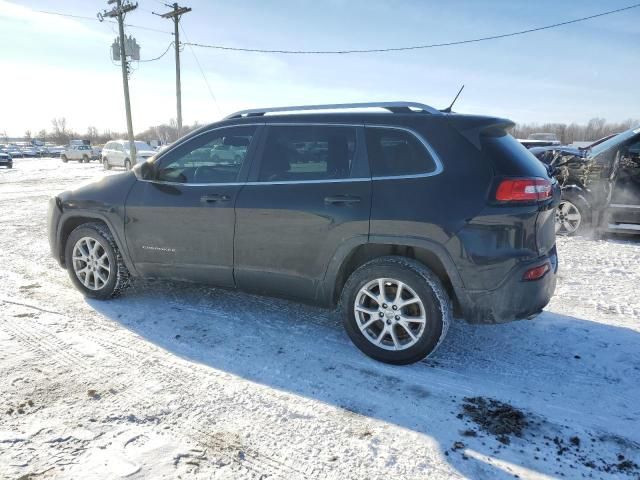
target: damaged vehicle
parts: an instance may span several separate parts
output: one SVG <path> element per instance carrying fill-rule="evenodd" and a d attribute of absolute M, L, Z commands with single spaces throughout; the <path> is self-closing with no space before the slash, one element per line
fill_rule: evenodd
<path fill-rule="evenodd" d="M 385 363 L 406 364 L 421 360 L 440 346 L 455 313 L 473 323 L 498 323 L 535 317 L 547 305 L 555 290 L 558 266 L 554 218 L 561 191 L 545 167 L 508 133 L 514 122 L 489 116 L 463 115 L 412 102 L 386 102 L 361 104 L 319 105 L 248 110 L 232 114 L 222 121 L 198 129 L 129 171 L 55 196 L 50 202 L 48 216 L 49 240 L 53 256 L 68 272 L 72 283 L 87 297 L 107 300 L 127 288 L 131 277 L 162 278 L 205 283 L 262 295 L 279 296 L 329 308 L 339 308 L 348 336 L 362 352 Z M 220 150 L 234 151 L 233 162 L 215 155 Z"/>
<path fill-rule="evenodd" d="M 562 199 L 556 214 L 556 233 L 571 235 L 591 230 L 598 232 L 640 233 L 640 126 L 621 133 L 595 144 L 579 154 L 561 149 L 554 151 L 552 155 L 547 152 L 542 152 L 542 160 L 549 165 L 562 190 Z"/>

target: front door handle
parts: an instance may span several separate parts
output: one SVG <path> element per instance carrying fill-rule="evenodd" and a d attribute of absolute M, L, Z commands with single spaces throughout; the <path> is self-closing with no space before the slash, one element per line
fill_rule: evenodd
<path fill-rule="evenodd" d="M 328 205 L 348 205 L 358 203 L 362 200 L 360 197 L 348 195 L 337 195 L 333 196 L 325 197 L 324 202 Z"/>
<path fill-rule="evenodd" d="M 221 194 L 209 194 L 207 195 L 203 195 L 201 198 L 201 202 L 209 204 L 212 203 L 225 202 L 229 201 L 231 197 L 227 195 Z"/>

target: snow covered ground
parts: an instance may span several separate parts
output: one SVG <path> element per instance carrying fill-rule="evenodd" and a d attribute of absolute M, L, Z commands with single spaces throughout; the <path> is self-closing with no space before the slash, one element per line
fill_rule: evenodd
<path fill-rule="evenodd" d="M 0 173 L 0 478 L 166 478 L 285 479 L 550 478 L 638 478 L 640 471 L 640 375 L 640 241 L 621 237 L 600 241 L 581 238 L 559 239 L 561 274 L 556 296 L 543 314 L 534 320 L 495 326 L 473 326 L 456 321 L 442 347 L 431 360 L 397 368 L 372 361 L 351 345 L 334 313 L 289 302 L 191 285 L 163 282 L 140 282 L 117 301 L 86 301 L 72 286 L 66 274 L 50 256 L 46 235 L 47 197 L 78 183 L 105 175 L 98 164 L 63 163 L 54 159 L 16 159 L 14 169 Z"/>

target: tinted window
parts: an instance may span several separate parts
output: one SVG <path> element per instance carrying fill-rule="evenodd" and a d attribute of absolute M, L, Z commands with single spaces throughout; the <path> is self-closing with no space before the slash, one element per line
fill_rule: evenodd
<path fill-rule="evenodd" d="M 402 130 L 385 128 L 367 127 L 366 132 L 367 150 L 373 177 L 390 176 L 397 176 L 426 173 L 434 171 L 436 167 L 434 160 L 420 140 L 412 133 Z"/>
<path fill-rule="evenodd" d="M 259 181 L 295 181 L 336 179 L 349 178 L 356 148 L 356 131 L 355 127 L 330 126 L 270 126 L 262 157 L 259 176 Z"/>
<path fill-rule="evenodd" d="M 161 164 L 158 171 L 157 180 L 168 182 L 183 183 L 230 183 L 238 181 L 238 176 L 246 155 L 255 130 L 255 126 L 246 126 L 220 129 L 196 137 L 177 147 L 161 159 Z M 220 145 L 226 147 L 221 149 Z"/>

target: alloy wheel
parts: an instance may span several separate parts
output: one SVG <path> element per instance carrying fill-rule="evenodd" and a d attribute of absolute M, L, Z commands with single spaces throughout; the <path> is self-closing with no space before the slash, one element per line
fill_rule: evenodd
<path fill-rule="evenodd" d="M 404 350 L 410 348 L 418 342 L 424 333 L 426 324 L 426 311 L 422 301 L 413 289 L 404 283 L 390 278 L 379 278 L 369 282 L 361 288 L 356 296 L 354 307 L 354 313 L 359 329 L 366 339 L 374 345 L 385 350 Z"/>
<path fill-rule="evenodd" d="M 582 217 L 578 208 L 571 202 L 563 199 L 557 208 L 555 216 L 555 225 L 556 233 L 560 233 L 573 234 L 578 230 L 582 222 Z"/>
<path fill-rule="evenodd" d="M 76 242 L 73 249 L 72 258 L 72 263 L 75 274 L 82 284 L 87 288 L 94 291 L 101 290 L 107 283 L 109 279 L 111 271 L 111 265 L 106 251 L 99 241 L 91 237 L 83 237 Z"/>

